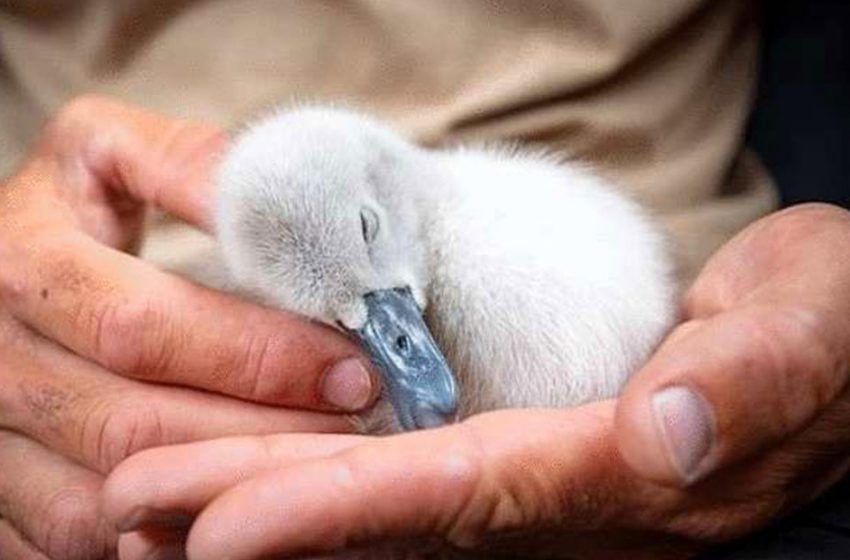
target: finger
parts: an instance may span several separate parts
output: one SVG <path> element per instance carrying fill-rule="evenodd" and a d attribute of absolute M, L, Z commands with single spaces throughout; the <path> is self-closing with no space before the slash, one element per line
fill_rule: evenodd
<path fill-rule="evenodd" d="M 7 247 L 0 268 L 0 295 L 11 312 L 20 320 L 52 339 L 114 372 L 147 380 L 196 387 L 251 400 L 295 407 L 331 410 L 356 410 L 367 406 L 377 395 L 378 382 L 369 361 L 356 344 L 334 330 L 289 313 L 272 310 L 194 284 L 179 277 L 163 273 L 147 263 L 101 245 L 83 234 L 67 233 L 63 236 L 43 234 L 31 243 Z"/>
<path fill-rule="evenodd" d="M 24 437 L 5 431 L 0 431 L 0 495 L 0 515 L 16 528 L 23 539 L 53 560 L 68 560 L 111 557 L 110 551 L 115 550 L 116 534 L 100 515 L 99 496 L 102 481 L 99 475 L 66 460 Z"/>
<path fill-rule="evenodd" d="M 667 484 L 690 484 L 725 466 L 745 459 L 797 432 L 813 420 L 825 406 L 843 392 L 848 382 L 849 349 L 837 343 L 842 336 L 832 330 L 841 323 L 813 308 L 748 306 L 680 327 L 630 382 L 619 402 L 616 428 L 622 453 L 632 467 L 648 478 Z"/>
<path fill-rule="evenodd" d="M 8 560 L 49 560 L 46 556 L 23 538 L 7 521 L 0 518 L 0 558 Z"/>
<path fill-rule="evenodd" d="M 98 471 L 107 472 L 118 462 L 134 452 L 150 447 L 239 434 L 259 434 L 290 431 L 339 431 L 347 428 L 347 420 L 340 416 L 282 409 L 248 403 L 208 393 L 142 383 L 113 375 L 22 328 L 14 337 L 7 332 L 4 338 L 12 343 L 0 350 L 0 354 L 4 367 L 0 372 L 0 424 L 31 436 L 45 445 Z"/>
<path fill-rule="evenodd" d="M 424 535 L 431 526 L 460 513 L 464 501 L 471 498 L 474 474 L 460 460 L 455 467 L 450 461 L 435 465 L 431 454 L 429 462 L 420 454 L 405 455 L 418 463 L 399 461 L 399 454 L 385 449 L 382 453 L 366 447 L 344 460 L 335 458 L 305 462 L 304 466 L 294 465 L 261 475 L 224 493 L 202 513 L 191 530 L 187 546 L 189 559 L 213 559 L 217 553 L 234 560 L 262 557 L 278 554 L 288 557 L 332 552 L 367 543 L 371 539 L 382 540 Z"/>
<path fill-rule="evenodd" d="M 843 296 L 848 291 L 848 264 L 850 260 L 850 212 L 835 206 L 815 203 L 794 206 L 763 218 L 747 228 L 711 257 L 685 296 L 685 314 L 692 318 L 706 318 L 746 303 L 758 303 L 769 305 L 784 301 L 847 309 L 849 303 Z"/>
<path fill-rule="evenodd" d="M 212 124 L 175 119 L 138 107 L 100 96 L 87 95 L 77 98 L 66 105 L 48 126 L 43 143 L 43 150 L 64 160 L 70 160 L 77 164 L 72 169 L 78 180 L 80 174 L 87 175 L 116 193 L 140 201 L 149 202 L 201 228 L 209 229 L 211 222 L 212 176 L 215 162 L 227 143 L 227 137 L 220 128 Z"/>
<path fill-rule="evenodd" d="M 186 533 L 176 531 L 146 530 L 123 534 L 119 538 L 118 544 L 119 556 L 121 560 L 182 560 L 186 558 L 185 549 L 185 543 Z"/>
<path fill-rule="evenodd" d="M 103 501 L 105 514 L 122 532 L 131 531 L 144 527 L 173 525 L 174 520 L 184 519 L 201 511 L 212 499 L 232 486 L 281 465 L 323 457 L 351 447 L 367 439 L 361 436 L 308 434 L 288 434 L 280 435 L 227 438 L 153 449 L 136 454 L 119 465 L 109 476 L 104 486 Z M 191 465 L 191 469 L 174 469 L 178 465 Z"/>
<path fill-rule="evenodd" d="M 477 544 L 488 534 L 501 534 L 560 524 L 559 534 L 569 535 L 569 528 L 615 521 L 620 515 L 639 516 L 646 509 L 641 501 L 646 496 L 639 482 L 622 475 L 615 448 L 605 435 L 614 408 L 610 402 L 576 411 L 507 411 L 483 415 L 457 426 L 381 438 L 322 459 L 299 462 L 262 474 L 223 493 L 202 512 L 191 529 L 187 546 L 189 559 L 225 557 L 237 560 L 276 554 L 286 556 L 328 553 L 377 541 L 436 536 L 463 548 Z M 651 499 L 664 501 L 671 495 L 663 490 Z"/>
<path fill-rule="evenodd" d="M 726 466 L 740 461 L 804 428 L 846 388 L 850 364 L 850 213 L 833 206 L 815 204 L 789 208 L 754 223 L 725 246 L 709 261 L 685 299 L 685 315 L 690 321 L 677 328 L 658 353 L 628 384 L 618 406 L 617 427 L 620 448 L 631 466 L 645 477 L 668 484 L 688 484 Z"/>
<path fill-rule="evenodd" d="M 199 204 L 184 202 L 189 193 L 168 185 L 204 182 L 188 163 L 200 148 L 192 142 L 196 135 L 158 115 L 96 98 L 85 98 L 66 107 L 49 128 L 42 151 L 61 161 L 45 163 L 44 156 L 25 168 L 3 193 L 6 215 L 0 225 L 13 243 L 0 243 L 0 295 L 16 316 L 44 334 L 111 370 L 148 379 L 203 388 L 253 400 L 309 408 L 353 410 L 365 407 L 378 391 L 368 364 L 358 347 L 339 334 L 288 314 L 272 312 L 171 276 L 126 255 L 105 248 L 69 224 L 69 209 L 35 187 L 45 183 L 78 183 L 77 196 L 90 198 L 98 194 L 89 175 L 94 173 L 103 184 L 124 186 L 133 196 L 183 210 L 183 214 L 201 213 Z M 76 216 L 84 230 L 88 220 Z"/>

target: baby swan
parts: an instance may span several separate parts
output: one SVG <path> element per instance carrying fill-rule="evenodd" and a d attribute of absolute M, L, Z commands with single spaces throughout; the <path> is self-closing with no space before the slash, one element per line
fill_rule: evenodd
<path fill-rule="evenodd" d="M 431 151 L 416 147 L 376 121 L 347 110 L 316 107 L 280 111 L 257 123 L 236 138 L 218 173 L 217 234 L 227 267 L 238 284 L 269 303 L 333 325 L 359 338 L 383 373 L 386 392 L 403 429 L 437 426 L 461 416 L 499 407 L 570 406 L 615 395 L 631 372 L 641 365 L 672 323 L 675 291 L 662 237 L 636 205 L 619 195 L 602 180 L 574 164 L 561 164 L 542 156 L 495 149 Z"/>

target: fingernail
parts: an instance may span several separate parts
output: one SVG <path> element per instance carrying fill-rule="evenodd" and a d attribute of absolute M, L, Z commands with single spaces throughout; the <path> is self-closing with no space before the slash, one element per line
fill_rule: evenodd
<path fill-rule="evenodd" d="M 682 386 L 673 386 L 656 393 L 652 398 L 652 403 L 656 428 L 665 448 L 668 459 L 677 470 L 685 483 L 690 484 L 699 478 L 705 471 L 705 460 L 714 444 L 714 416 L 709 404 L 702 396 L 689 388 Z"/>
<path fill-rule="evenodd" d="M 322 394 L 325 401 L 344 410 L 359 410 L 367 405 L 372 395 L 372 381 L 369 372 L 360 360 L 355 358 L 349 358 L 338 363 L 331 368 L 325 376 L 322 387 Z"/>
<path fill-rule="evenodd" d="M 194 518 L 189 513 L 178 511 L 164 510 L 143 506 L 134 509 L 126 516 L 118 522 L 117 528 L 120 533 L 135 531 L 144 527 L 150 527 L 154 526 L 171 529 L 181 529 L 190 527 Z"/>

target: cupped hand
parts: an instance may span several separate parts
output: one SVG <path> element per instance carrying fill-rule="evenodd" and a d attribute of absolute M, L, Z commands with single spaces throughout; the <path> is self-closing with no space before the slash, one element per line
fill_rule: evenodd
<path fill-rule="evenodd" d="M 122 559 L 134 560 L 163 547 L 182 550 L 182 537 L 160 540 L 161 520 L 181 516 L 189 530 L 186 545 L 189 559 L 291 557 L 396 544 L 416 548 L 441 543 L 488 557 L 673 558 L 686 556 L 706 545 L 745 534 L 807 502 L 847 472 L 850 455 L 850 402 L 846 394 L 850 345 L 850 216 L 835 207 L 811 204 L 778 213 L 752 225 L 715 255 L 685 298 L 683 320 L 617 399 L 566 410 L 512 410 L 481 414 L 452 427 L 387 437 L 287 434 L 230 438 L 145 451 L 122 463 L 110 477 L 104 490 L 106 513 L 121 531 Z"/>
<path fill-rule="evenodd" d="M 70 559 L 114 556 L 115 532 L 101 517 L 99 493 L 103 475 L 128 455 L 148 447 L 238 434 L 341 430 L 347 424 L 337 412 L 365 407 L 374 394 L 372 376 L 357 346 L 329 329 L 210 290 L 159 270 L 128 253 L 140 242 L 146 206 L 153 204 L 203 229 L 210 229 L 211 178 L 216 158 L 226 146 L 226 136 L 214 126 L 177 120 L 101 98 L 87 96 L 71 103 L 49 124 L 29 160 L 0 186 L 0 474 L 0 557 Z M 272 408 L 269 403 L 324 412 L 311 412 Z"/>

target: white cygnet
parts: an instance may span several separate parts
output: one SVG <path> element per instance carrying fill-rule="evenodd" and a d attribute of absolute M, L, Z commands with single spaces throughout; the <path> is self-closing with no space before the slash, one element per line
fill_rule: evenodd
<path fill-rule="evenodd" d="M 217 235 L 228 268 L 237 284 L 266 302 L 332 325 L 359 338 L 383 372 L 387 393 L 402 428 L 430 427 L 477 412 L 506 407 L 566 407 L 616 395 L 629 375 L 643 364 L 673 322 L 675 287 L 663 237 L 641 209 L 582 165 L 558 162 L 550 156 L 503 148 L 423 149 L 412 144 L 387 127 L 359 113 L 334 108 L 310 107 L 278 111 L 241 132 L 224 158 L 217 177 Z"/>

